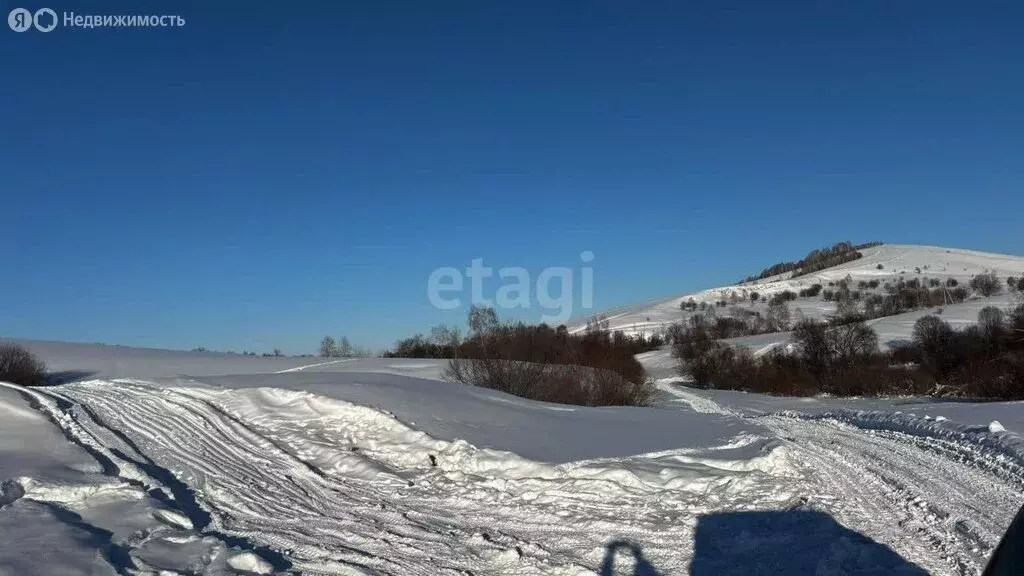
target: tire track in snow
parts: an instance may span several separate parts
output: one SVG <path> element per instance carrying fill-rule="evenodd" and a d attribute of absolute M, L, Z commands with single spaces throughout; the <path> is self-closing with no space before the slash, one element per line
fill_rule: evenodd
<path fill-rule="evenodd" d="M 301 392 L 158 388 L 138 381 L 81 382 L 60 386 L 59 393 L 74 405 L 69 413 L 104 445 L 138 462 L 159 467 L 168 483 L 187 486 L 199 507 L 210 516 L 209 529 L 281 552 L 301 573 L 322 574 L 480 575 L 591 574 L 602 564 L 606 543 L 624 538 L 642 542 L 646 557 L 665 574 L 685 573 L 691 557 L 696 517 L 713 510 L 780 507 L 790 480 L 757 470 L 719 470 L 674 454 L 640 456 L 618 462 L 558 467 L 478 450 L 466 443 L 433 440 L 379 411 Z M 651 467 L 676 466 L 689 475 L 659 488 L 638 477 L 632 465 Z M 292 401 L 313 403 L 305 419 L 297 419 L 292 405 L 274 409 Z M 265 404 L 249 405 L 262 394 L 270 397 Z M 432 467 L 427 455 L 436 455 L 438 464 Z M 321 466 L 342 460 L 340 467 Z"/>
<path fill-rule="evenodd" d="M 350 359 L 344 359 L 340 360 L 330 361 L 325 362 L 306 365 L 290 368 L 274 372 L 275 374 L 279 374 L 295 372 L 300 372 L 306 369 L 311 368 L 329 365 L 346 362 L 350 361 Z"/>
<path fill-rule="evenodd" d="M 805 463 L 807 476 L 813 480 L 810 503 L 829 512 L 845 524 L 899 551 L 904 557 L 939 574 L 980 574 L 991 552 L 1024 499 L 1024 462 L 994 443 L 952 431 L 935 438 L 923 430 L 909 431 L 878 429 L 885 424 L 870 422 L 859 428 L 856 415 L 844 420 L 791 413 L 747 417 L 722 407 L 700 394 L 665 382 L 658 387 L 699 412 L 725 414 L 756 420 L 773 431 L 792 450 L 794 458 Z"/>
<path fill-rule="evenodd" d="M 97 423 L 108 429 L 106 442 L 117 442 L 110 430 L 132 435 L 139 451 L 162 463 L 196 491 L 197 499 L 211 514 L 211 523 L 216 529 L 256 540 L 290 554 L 304 573 L 345 574 L 351 573 L 420 574 L 461 574 L 483 562 L 460 549 L 475 536 L 450 522 L 434 521 L 429 514 L 415 514 L 393 504 L 393 496 L 344 479 L 328 479 L 265 438 L 201 400 L 180 393 L 124 382 L 99 384 L 106 389 L 79 393 L 63 390 L 68 397 L 89 406 L 91 412 L 101 415 Z M 404 482 L 384 482 L 392 493 L 404 487 Z M 450 509 L 434 513 L 438 519 L 448 517 Z M 499 548 L 483 540 L 481 547 Z"/>

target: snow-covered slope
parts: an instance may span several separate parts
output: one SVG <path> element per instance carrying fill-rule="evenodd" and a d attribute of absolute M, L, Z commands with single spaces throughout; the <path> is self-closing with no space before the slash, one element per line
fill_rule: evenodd
<path fill-rule="evenodd" d="M 680 311 L 680 305 L 692 298 L 696 303 L 705 302 L 711 305 L 720 300 L 730 300 L 734 293 L 743 307 L 764 312 L 767 307 L 765 300 L 774 294 L 789 290 L 796 292 L 817 283 L 825 285 L 850 277 L 853 282 L 876 280 L 883 282 L 906 278 L 938 279 L 944 283 L 950 277 L 965 285 L 974 276 L 984 273 L 994 273 L 1001 279 L 1024 276 L 1024 257 L 929 246 L 887 244 L 860 250 L 863 257 L 857 260 L 804 276 L 789 279 L 789 273 L 755 282 L 712 288 L 667 299 L 614 309 L 601 314 L 607 318 L 610 330 L 622 330 L 628 333 L 652 333 L 687 317 L 688 313 Z M 819 318 L 835 312 L 835 304 L 816 298 L 796 300 L 789 305 L 793 313 L 812 318 Z M 750 292 L 758 292 L 761 298 L 759 304 L 750 304 L 749 297 Z M 571 326 L 569 330 L 581 330 L 585 328 L 585 319 Z"/>
<path fill-rule="evenodd" d="M 0 517 L 0 574 L 262 574 L 688 574 L 976 574 L 1024 497 L 1024 455 L 1019 402 L 963 406 L 882 399 L 863 404 L 688 390 L 663 379 L 660 405 L 648 408 L 588 408 L 547 404 L 435 380 L 441 363 L 428 361 L 361 360 L 326 364 L 321 360 L 223 358 L 222 366 L 205 356 L 103 347 L 106 375 L 76 369 L 89 347 L 32 343 L 47 362 L 69 373 L 67 384 L 35 391 L 0 385 L 0 471 L 5 481 Z M 990 423 L 999 418 L 1011 432 Z"/>
<path fill-rule="evenodd" d="M 1009 294 L 1003 294 L 986 298 L 974 298 L 959 304 L 952 304 L 939 308 L 924 308 L 900 314 L 868 320 L 866 323 L 874 329 L 878 336 L 880 348 L 885 349 L 905 343 L 912 339 L 913 327 L 917 320 L 928 315 L 937 315 L 955 328 L 963 328 L 977 323 L 978 314 L 983 308 L 991 306 L 1005 310 L 1017 305 L 1017 297 Z M 777 346 L 784 344 L 790 340 L 791 332 L 780 332 L 726 339 L 728 343 L 753 349 L 756 354 L 762 354 Z M 670 352 L 665 349 L 651 353 L 668 358 Z"/>

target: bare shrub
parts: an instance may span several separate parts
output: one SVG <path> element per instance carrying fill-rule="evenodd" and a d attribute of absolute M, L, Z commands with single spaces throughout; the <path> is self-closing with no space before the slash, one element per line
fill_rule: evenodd
<path fill-rule="evenodd" d="M 46 384 L 46 369 L 45 364 L 26 349 L 14 343 L 0 342 L 0 381 L 12 383 L 24 386 L 40 386 Z"/>
<path fill-rule="evenodd" d="M 965 301 L 968 295 L 968 291 L 962 286 L 958 286 L 948 292 L 949 296 L 953 303 L 961 303 Z"/>
<path fill-rule="evenodd" d="M 1013 332 L 1012 338 L 1019 339 L 1024 343 L 1024 301 L 1010 310 L 1008 317 L 1008 322 L 1010 331 Z"/>
<path fill-rule="evenodd" d="M 492 389 L 535 400 L 555 403 L 591 406 L 646 405 L 653 394 L 653 384 L 647 379 L 637 382 L 630 382 L 613 371 L 583 366 L 563 364 L 545 364 L 496 358 L 484 359 L 467 359 L 459 358 L 450 360 L 444 374 L 444 378 L 454 382 Z"/>
<path fill-rule="evenodd" d="M 989 297 L 999 293 L 1002 287 L 995 274 L 987 273 L 989 274 L 980 274 L 971 279 L 970 284 L 971 288 L 980 294 L 985 297 Z"/>
<path fill-rule="evenodd" d="M 563 327 L 553 329 L 544 324 L 533 326 L 520 323 L 512 325 L 499 325 L 474 335 L 457 347 L 454 357 L 449 362 L 444 376 L 451 381 L 494 389 L 527 398 L 543 401 L 592 406 L 639 405 L 646 403 L 652 394 L 653 385 L 634 355 L 662 342 L 661 337 L 628 336 L 621 332 L 591 331 L 580 334 L 571 334 Z"/>
<path fill-rule="evenodd" d="M 979 311 L 978 317 L 978 326 L 983 336 L 991 340 L 999 338 L 1002 334 L 1004 326 L 1004 314 L 1002 310 L 993 306 L 988 306 Z"/>
<path fill-rule="evenodd" d="M 849 289 L 843 286 L 836 294 L 837 310 L 838 317 L 847 317 L 856 315 L 858 312 L 858 307 L 855 299 Z"/>
<path fill-rule="evenodd" d="M 801 289 L 798 293 L 800 297 L 817 297 L 821 293 L 822 289 L 822 285 L 819 283 L 814 283 L 809 288 Z"/>

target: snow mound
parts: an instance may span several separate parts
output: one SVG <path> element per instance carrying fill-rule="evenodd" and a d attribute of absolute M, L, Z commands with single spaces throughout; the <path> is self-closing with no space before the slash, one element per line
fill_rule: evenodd
<path fill-rule="evenodd" d="M 237 570 L 249 574 L 264 575 L 273 573 L 273 566 L 252 552 L 243 552 L 231 556 L 227 561 L 228 565 Z"/>

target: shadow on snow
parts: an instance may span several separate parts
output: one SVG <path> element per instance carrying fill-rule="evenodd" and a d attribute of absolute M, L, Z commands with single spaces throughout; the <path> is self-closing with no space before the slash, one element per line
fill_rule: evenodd
<path fill-rule="evenodd" d="M 690 568 L 690 576 L 804 575 L 809 574 L 855 575 L 859 576 L 878 575 L 925 576 L 927 571 L 905 560 L 892 549 L 838 523 L 827 513 L 798 509 L 790 510 L 707 514 L 699 517 L 696 528 L 693 559 Z M 600 576 L 668 576 L 644 557 L 640 545 L 626 541 L 614 541 L 608 545 Z M 632 572 L 616 571 L 615 562 L 623 553 L 631 555 L 634 560 L 622 563 L 632 567 Z"/>

